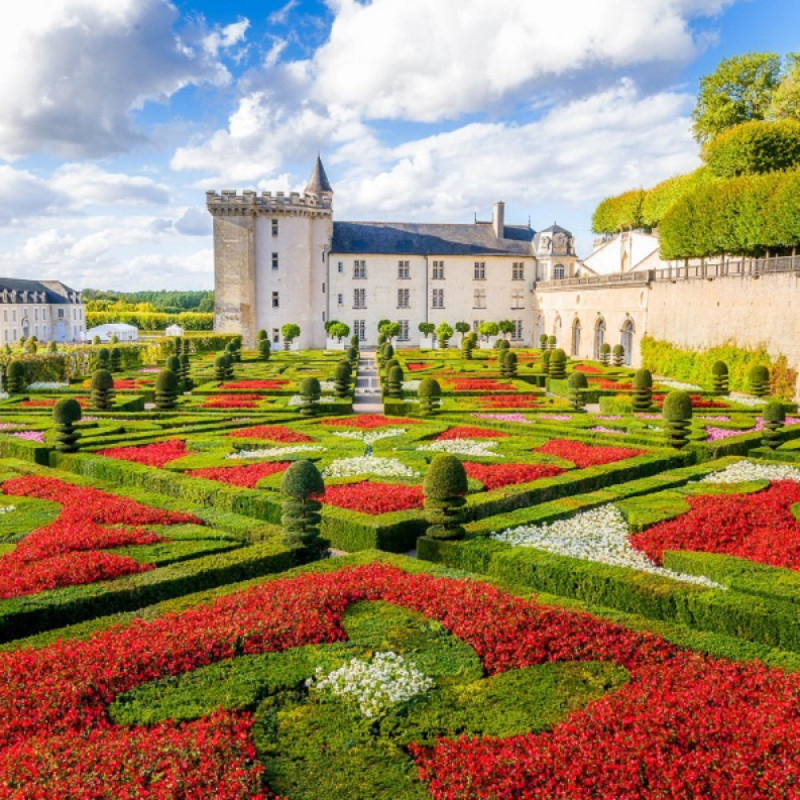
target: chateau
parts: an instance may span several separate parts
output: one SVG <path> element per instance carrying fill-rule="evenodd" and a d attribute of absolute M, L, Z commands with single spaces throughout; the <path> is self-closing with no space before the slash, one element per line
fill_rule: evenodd
<path fill-rule="evenodd" d="M 4 343 L 12 344 L 20 339 L 35 336 L 42 341 L 54 340 L 60 342 L 81 341 L 85 327 L 85 308 L 79 292 L 58 281 L 40 281 L 6 278 L 0 278 L 0 305 L 2 312 L 0 319 L 0 340 Z"/>
<path fill-rule="evenodd" d="M 344 322 L 367 345 L 377 342 L 379 320 L 388 318 L 401 324 L 399 342 L 418 343 L 418 324 L 465 321 L 475 329 L 484 321 L 511 320 L 514 324 L 513 342 L 530 346 L 545 329 L 545 320 L 537 311 L 534 291 L 537 281 L 569 278 L 579 274 L 573 236 L 557 224 L 536 233 L 529 225 L 506 225 L 503 202 L 495 203 L 492 220 L 463 224 L 431 224 L 384 222 L 338 222 L 333 220 L 333 191 L 319 157 L 304 193 L 207 192 L 207 206 L 214 219 L 215 287 L 216 304 L 215 331 L 242 333 L 247 344 L 253 343 L 257 329 L 265 329 L 274 343 L 280 342 L 280 326 L 291 321 L 301 326 L 300 348 L 326 346 L 325 322 L 333 320 Z"/>

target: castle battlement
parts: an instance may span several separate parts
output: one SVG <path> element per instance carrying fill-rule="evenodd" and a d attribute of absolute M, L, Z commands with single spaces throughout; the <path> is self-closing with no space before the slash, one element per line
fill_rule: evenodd
<path fill-rule="evenodd" d="M 260 193 L 253 190 L 243 190 L 240 195 L 236 190 L 223 190 L 219 193 L 212 190 L 206 192 L 206 201 L 209 212 L 214 215 L 263 214 L 285 212 L 307 213 L 310 211 L 327 215 L 332 213 L 331 196 L 306 192 L 302 193 L 294 192 L 272 192 L 264 191 Z"/>

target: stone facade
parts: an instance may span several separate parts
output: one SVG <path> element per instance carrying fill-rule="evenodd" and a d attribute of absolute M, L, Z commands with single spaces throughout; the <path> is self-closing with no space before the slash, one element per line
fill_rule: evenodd
<path fill-rule="evenodd" d="M 85 328 L 85 306 L 78 291 L 72 289 L 58 281 L 40 281 L 0 278 L 0 343 L 12 345 L 21 339 L 36 336 L 39 341 L 81 341 Z"/>

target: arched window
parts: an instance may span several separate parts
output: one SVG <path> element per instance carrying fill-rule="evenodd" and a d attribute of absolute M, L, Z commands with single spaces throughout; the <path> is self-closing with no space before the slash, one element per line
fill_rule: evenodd
<path fill-rule="evenodd" d="M 600 360 L 601 354 L 601 348 L 605 341 L 606 328 L 606 324 L 603 317 L 599 317 L 595 325 L 594 359 Z"/>
<path fill-rule="evenodd" d="M 624 363 L 630 367 L 631 363 L 634 328 L 632 319 L 626 319 L 621 330 L 620 342 L 624 349 Z"/>
<path fill-rule="evenodd" d="M 572 328 L 572 356 L 578 358 L 580 351 L 581 324 L 579 319 L 575 318 Z"/>
<path fill-rule="evenodd" d="M 553 330 L 553 334 L 556 338 L 557 345 L 561 340 L 562 323 L 560 315 L 557 314 L 554 321 Z"/>
<path fill-rule="evenodd" d="M 545 320 L 543 314 L 539 314 L 536 321 L 536 339 L 534 343 L 537 347 L 541 337 L 544 332 L 545 326 Z"/>
<path fill-rule="evenodd" d="M 553 279 L 559 280 L 565 278 L 565 268 L 563 264 L 556 264 L 553 269 Z"/>

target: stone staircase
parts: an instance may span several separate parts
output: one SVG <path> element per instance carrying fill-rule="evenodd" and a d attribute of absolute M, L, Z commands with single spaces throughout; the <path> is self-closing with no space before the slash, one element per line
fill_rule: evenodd
<path fill-rule="evenodd" d="M 383 405 L 381 397 L 380 381 L 376 359 L 374 354 L 361 352 L 358 365 L 357 374 L 354 392 L 353 407 L 353 413 L 365 413 L 376 414 L 383 413 Z"/>

